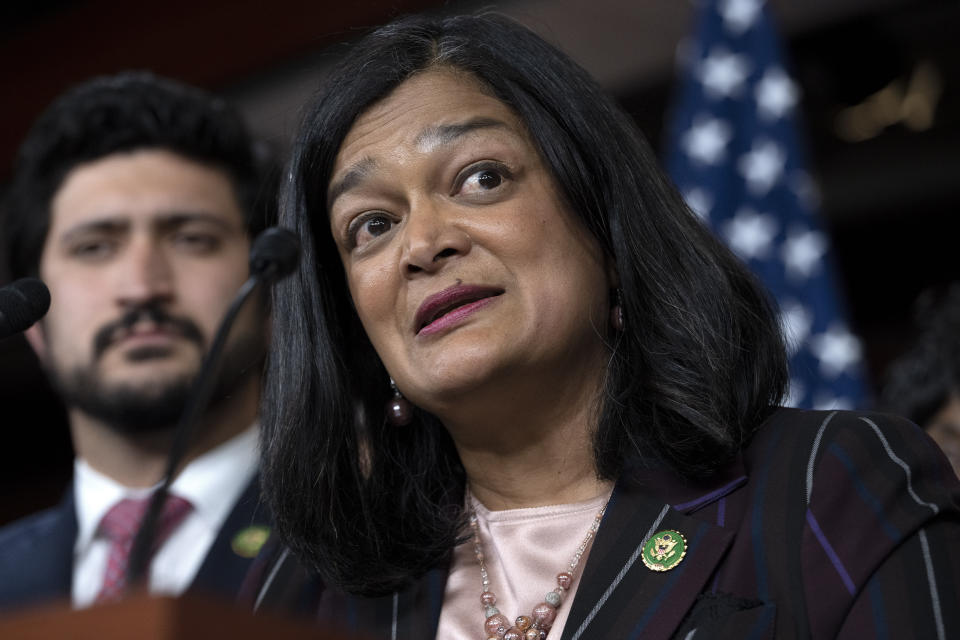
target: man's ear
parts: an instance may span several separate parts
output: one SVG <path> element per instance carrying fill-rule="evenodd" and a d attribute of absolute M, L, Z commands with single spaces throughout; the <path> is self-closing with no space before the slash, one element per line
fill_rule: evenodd
<path fill-rule="evenodd" d="M 24 336 L 27 341 L 41 363 L 45 363 L 47 359 L 47 348 L 45 336 L 40 322 L 36 322 L 24 332 Z"/>

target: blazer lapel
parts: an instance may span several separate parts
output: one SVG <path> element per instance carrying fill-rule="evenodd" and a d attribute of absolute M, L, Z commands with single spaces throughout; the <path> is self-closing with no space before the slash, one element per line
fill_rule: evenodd
<path fill-rule="evenodd" d="M 633 482 L 618 482 L 584 568 L 579 587 L 560 640 L 580 640 L 587 637 L 664 640 L 672 636 L 707 583 L 734 538 L 734 533 L 717 525 L 703 515 L 707 508 L 747 483 L 741 460 L 737 461 L 705 484 L 694 484 L 667 473 L 632 473 Z M 349 631 L 380 640 L 418 640 L 435 637 L 449 568 L 445 565 L 430 571 L 398 594 L 371 599 L 332 592 L 325 593 L 319 617 L 339 620 Z M 647 568 L 640 558 L 643 542 L 650 536 L 668 528 L 684 534 L 688 546 L 684 559 L 670 571 L 656 572 Z M 670 501 L 662 504 L 646 498 L 651 494 Z"/>
<path fill-rule="evenodd" d="M 376 597 L 367 597 L 352 595 L 336 590 L 328 590 L 324 593 L 317 616 L 321 620 L 334 621 L 333 626 L 354 637 L 375 640 L 422 640 L 436 637 L 449 566 L 445 564 L 429 571 L 406 588 L 394 594 Z"/>
<path fill-rule="evenodd" d="M 398 599 L 398 628 L 397 639 L 416 640 L 436 637 L 449 567 L 448 563 L 429 571 L 415 583 L 413 588 L 400 593 Z"/>
<path fill-rule="evenodd" d="M 188 591 L 233 597 L 237 595 L 244 578 L 268 533 L 272 520 L 265 505 L 261 504 L 258 477 L 254 477 L 226 519 Z"/>
<path fill-rule="evenodd" d="M 74 547 L 78 528 L 75 507 L 74 490 L 72 482 L 63 500 L 56 509 L 54 518 L 49 529 L 49 538 L 45 546 L 49 549 L 49 556 L 39 554 L 31 559 L 30 571 L 25 575 L 33 573 L 47 577 L 46 587 L 50 589 L 49 593 L 55 598 L 69 598 L 72 591 L 73 559 Z"/>
<path fill-rule="evenodd" d="M 78 528 L 75 504 L 74 488 L 72 482 L 63 500 L 56 510 L 56 517 L 51 528 L 49 544 L 51 552 L 47 562 L 46 572 L 50 579 L 50 585 L 55 596 L 69 598 L 72 591 L 72 584 L 74 549 Z"/>
<path fill-rule="evenodd" d="M 671 637 L 701 592 L 734 538 L 734 533 L 694 513 L 721 499 L 747 482 L 739 461 L 704 486 L 691 486 L 668 473 L 646 473 L 639 483 L 622 481 L 617 484 L 588 558 L 561 640 L 578 640 L 589 637 L 628 639 L 663 640 Z M 686 554 L 680 562 L 668 571 L 653 571 L 644 564 L 641 557 L 644 542 L 663 530 L 675 530 L 686 538 Z M 670 503 L 662 503 L 649 499 L 648 494 L 667 499 Z"/>
<path fill-rule="evenodd" d="M 77 528 L 73 484 L 68 487 L 63 499 L 57 506 L 24 519 L 6 528 L 0 537 L 3 547 L 0 551 L 0 610 L 60 599 L 69 599 L 72 588 L 73 555 Z"/>

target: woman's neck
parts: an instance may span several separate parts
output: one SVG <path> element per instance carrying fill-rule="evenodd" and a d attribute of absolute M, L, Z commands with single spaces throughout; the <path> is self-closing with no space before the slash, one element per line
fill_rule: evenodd
<path fill-rule="evenodd" d="M 612 481 L 598 478 L 592 468 L 586 474 L 572 474 L 562 468 L 558 469 L 551 467 L 545 473 L 491 474 L 480 473 L 472 475 L 468 472 L 469 490 L 477 500 L 489 510 L 493 511 L 581 502 L 609 492 L 613 485 Z"/>
<path fill-rule="evenodd" d="M 598 414 L 599 382 L 564 385 L 556 380 L 540 386 L 528 378 L 526 384 L 514 385 L 509 396 L 503 393 L 493 394 L 459 414 L 460 420 L 443 420 L 455 441 L 473 495 L 490 511 L 576 502 L 589 499 L 609 490 L 611 483 L 597 477 L 593 448 L 593 437 Z"/>

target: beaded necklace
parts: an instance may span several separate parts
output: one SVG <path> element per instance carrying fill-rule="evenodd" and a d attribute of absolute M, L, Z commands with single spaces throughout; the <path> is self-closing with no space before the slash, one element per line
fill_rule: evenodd
<path fill-rule="evenodd" d="M 543 601 L 534 607 L 531 615 L 521 615 L 516 618 L 512 627 L 509 620 L 495 605 L 497 597 L 490 589 L 490 581 L 480 540 L 478 520 L 475 509 L 471 509 L 470 518 L 470 525 L 473 531 L 474 549 L 480 569 L 482 585 L 481 603 L 485 616 L 484 631 L 488 640 L 545 640 L 556 617 L 557 609 L 562 601 L 562 594 L 572 586 L 576 569 L 588 545 L 598 529 L 607 505 L 608 499 L 598 512 L 585 537 L 568 566 L 568 570 L 560 572 L 556 575 L 557 586 L 546 594 Z"/>

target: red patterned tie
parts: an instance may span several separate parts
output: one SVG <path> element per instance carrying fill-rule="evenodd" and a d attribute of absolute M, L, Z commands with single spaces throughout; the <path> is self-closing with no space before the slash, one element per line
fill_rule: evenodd
<path fill-rule="evenodd" d="M 102 588 L 96 598 L 95 603 L 113 602 L 122 598 L 126 587 L 126 575 L 129 558 L 135 536 L 149 504 L 150 497 L 139 499 L 121 499 L 105 514 L 100 523 L 98 531 L 111 542 Z M 160 517 L 152 550 L 153 554 L 171 534 L 191 510 L 192 506 L 186 499 L 173 495 L 168 495 Z"/>

